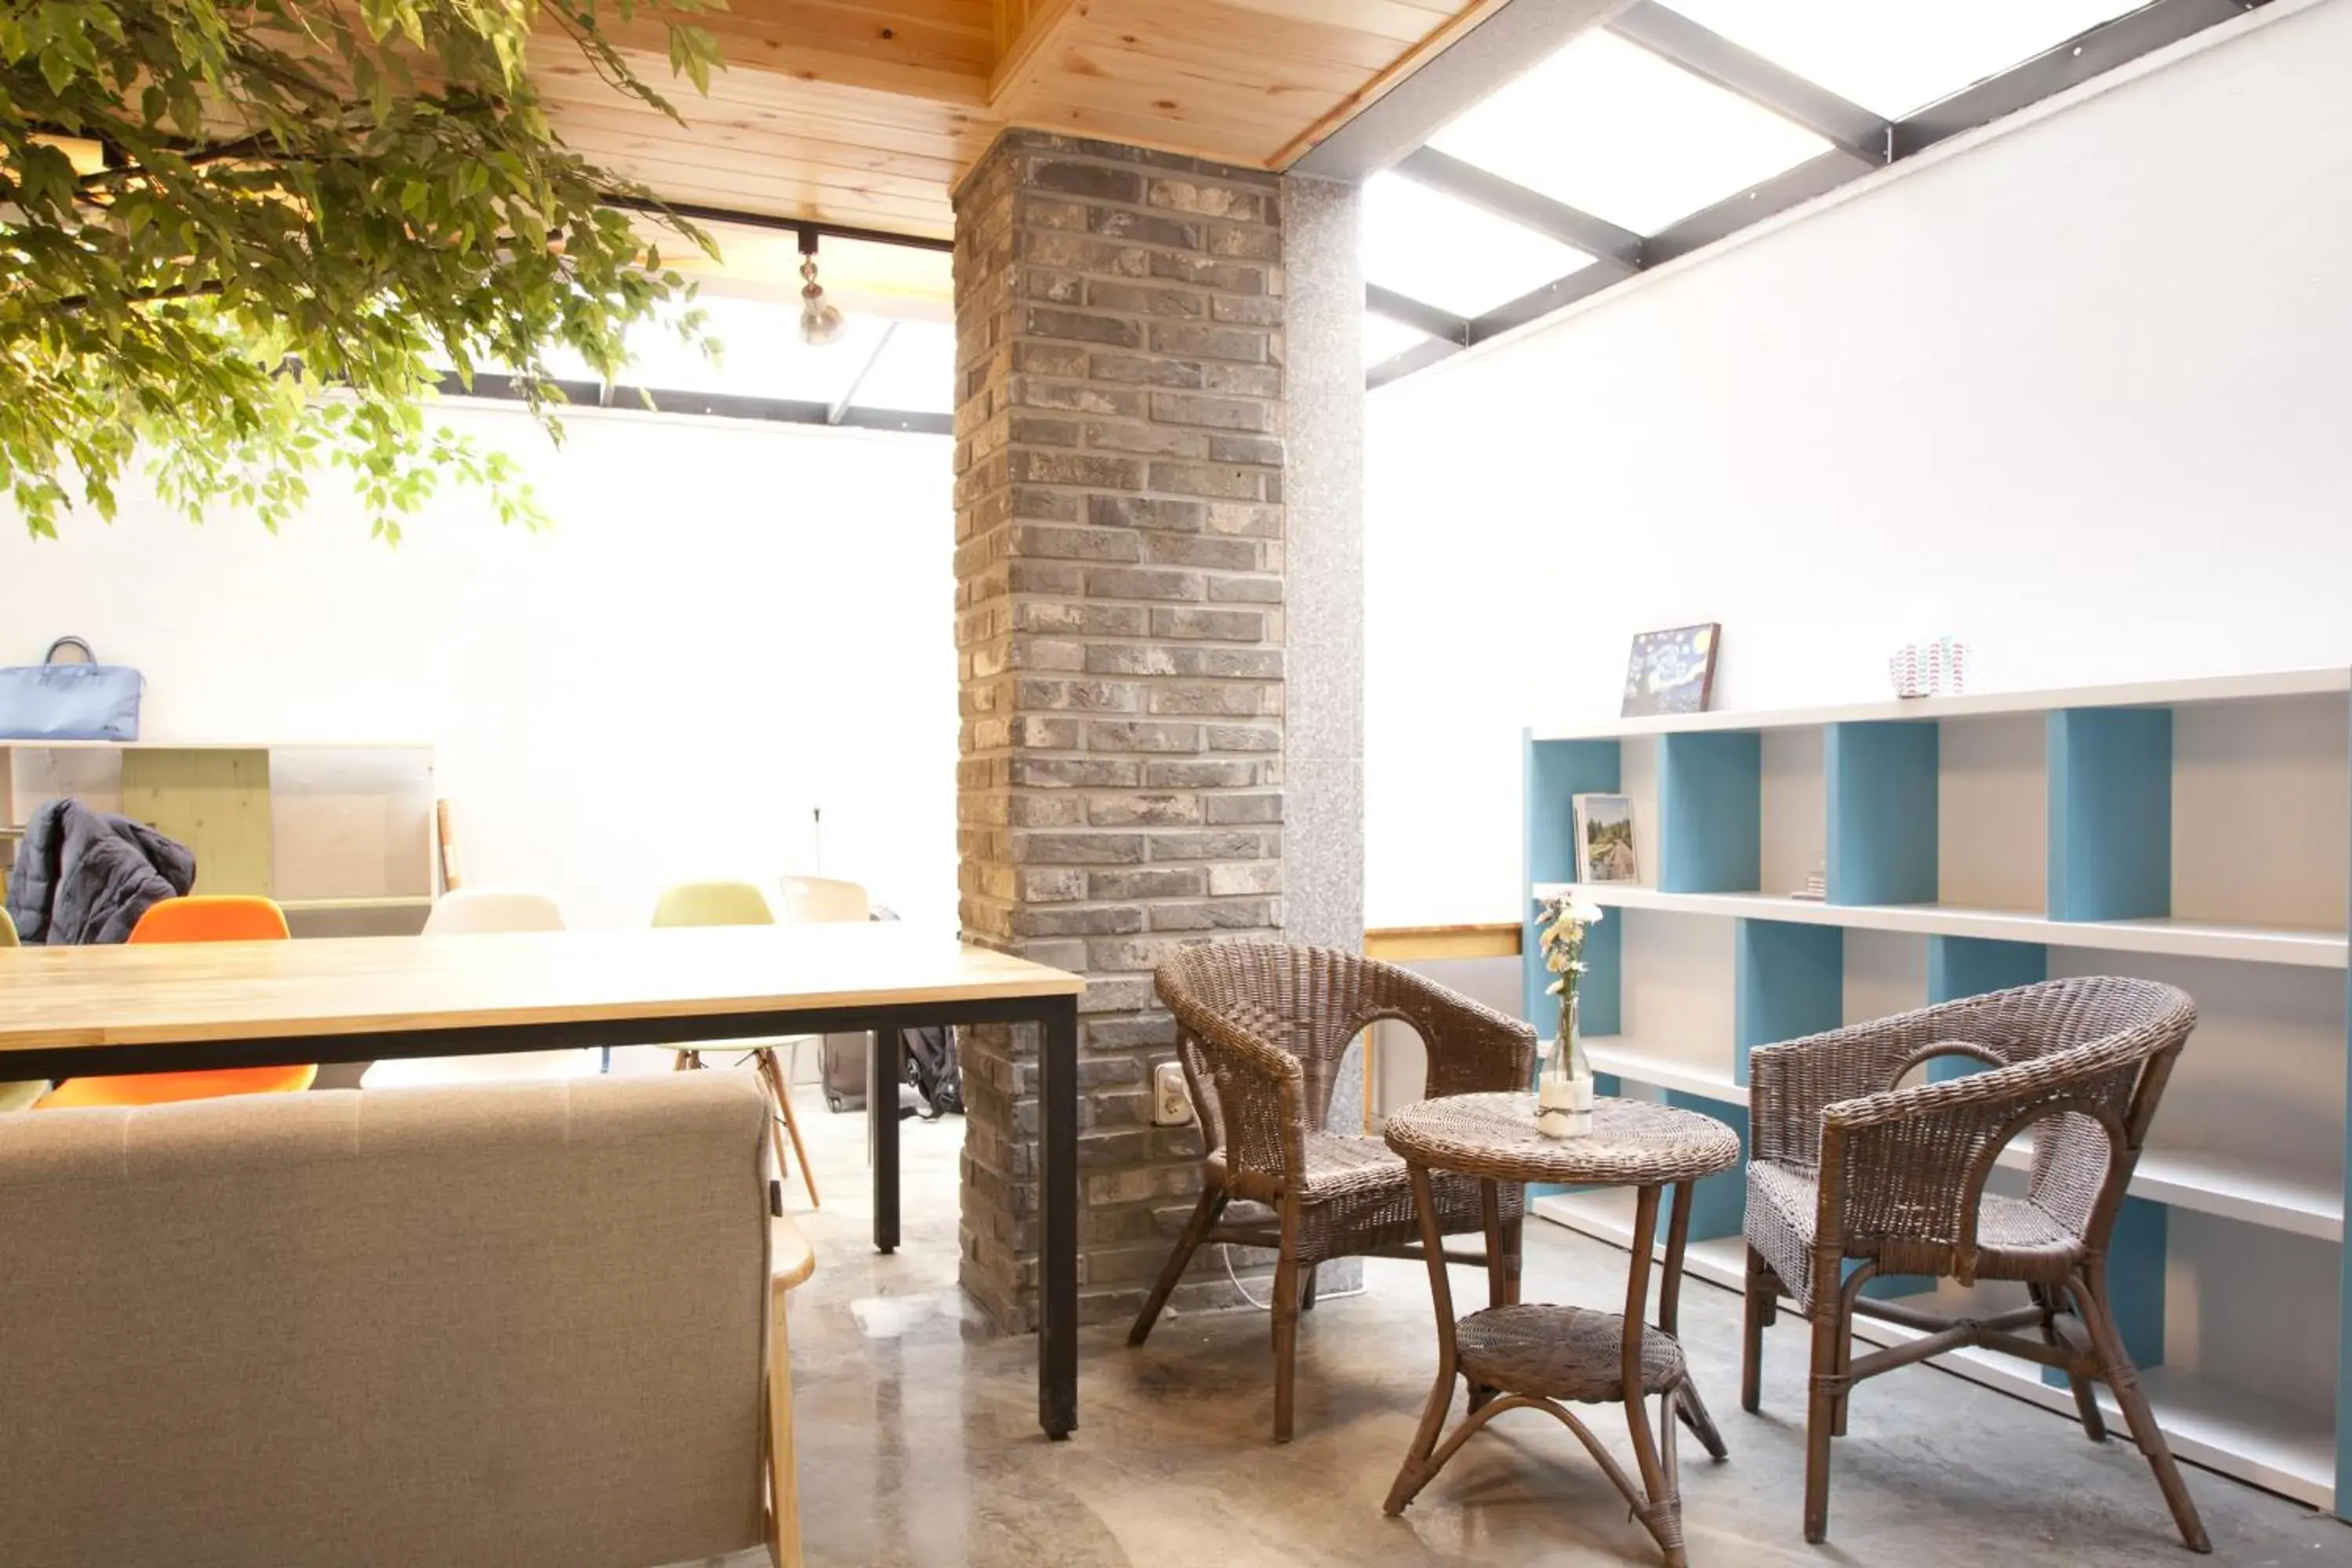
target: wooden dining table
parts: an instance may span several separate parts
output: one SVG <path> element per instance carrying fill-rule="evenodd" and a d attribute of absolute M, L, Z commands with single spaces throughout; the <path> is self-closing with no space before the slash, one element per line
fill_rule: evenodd
<path fill-rule="evenodd" d="M 632 1045 L 680 1046 L 791 1035 L 875 1032 L 867 1104 L 873 1136 L 874 1242 L 885 1253 L 899 1243 L 898 1109 L 902 1029 L 960 1025 L 1028 1025 L 1039 1030 L 1042 1200 L 1039 1423 L 1050 1438 L 1066 1438 L 1076 1425 L 1076 1083 L 1078 976 L 957 941 L 952 934 L 889 922 L 209 943 L 0 949 L 0 1081 Z"/>

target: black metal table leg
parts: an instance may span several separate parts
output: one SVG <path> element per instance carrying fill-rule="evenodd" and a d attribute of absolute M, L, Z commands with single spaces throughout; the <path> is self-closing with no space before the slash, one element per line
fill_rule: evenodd
<path fill-rule="evenodd" d="M 1076 1426 L 1078 1173 L 1077 1168 L 1077 1011 L 1076 997 L 1051 998 L 1041 1019 L 1040 1070 L 1043 1236 L 1041 1239 L 1039 1421 L 1050 1439 L 1066 1439 Z"/>
<path fill-rule="evenodd" d="M 901 1034 L 896 1027 L 876 1029 L 869 1061 L 867 1098 L 872 1162 L 873 1238 L 877 1250 L 886 1254 L 895 1251 L 900 1238 L 899 1179 L 899 1100 L 898 1086 L 903 1075 Z"/>

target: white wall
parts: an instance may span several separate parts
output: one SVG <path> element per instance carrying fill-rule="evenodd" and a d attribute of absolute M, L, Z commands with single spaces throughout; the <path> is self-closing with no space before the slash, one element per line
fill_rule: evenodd
<path fill-rule="evenodd" d="M 2280 1 L 2196 39 L 2168 65 L 1877 174 L 1826 206 L 1619 289 L 1579 311 L 1375 393 L 1368 415 L 1368 924 L 1516 919 L 1521 726 L 1614 714 L 1628 641 L 1636 630 L 1713 619 L 1725 624 L 1717 707 L 1773 706 L 1884 695 L 1884 657 L 1898 642 L 1949 630 L 1972 643 L 1979 689 L 2352 661 L 2352 439 L 2346 424 L 2352 352 L 2352 0 Z"/>
<path fill-rule="evenodd" d="M 662 886 L 691 876 L 736 875 L 761 880 L 814 867 L 811 809 L 824 807 L 824 870 L 863 880 L 908 918 L 950 921 L 955 914 L 954 779 L 957 716 L 950 456 L 947 439 L 579 410 L 560 452 L 504 405 L 450 403 L 446 421 L 518 456 L 555 523 L 543 533 L 502 530 L 475 493 L 448 489 L 395 550 L 371 542 L 356 503 L 327 479 L 310 514 L 278 538 L 229 511 L 195 529 L 146 498 L 126 499 L 120 521 L 72 519 L 58 542 L 30 540 L 13 515 L 0 514 L 0 662 L 31 662 L 53 634 L 70 631 L 148 676 L 144 739 L 430 742 L 436 750 L 441 793 L 455 800 L 467 880 L 542 886 L 561 894 L 579 924 L 639 924 Z"/>

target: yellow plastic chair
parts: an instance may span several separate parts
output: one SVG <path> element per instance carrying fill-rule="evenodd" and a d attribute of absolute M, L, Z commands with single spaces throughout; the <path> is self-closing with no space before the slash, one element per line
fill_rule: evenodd
<path fill-rule="evenodd" d="M 70 1079 L 38 1102 L 41 1110 L 94 1106 L 144 1106 L 249 1093 L 298 1092 L 310 1089 L 317 1075 L 315 1063 Z M 198 895 L 163 900 L 147 908 L 128 938 L 131 944 L 289 940 L 290 934 L 281 908 L 269 898 L 241 895 Z"/>
<path fill-rule="evenodd" d="M 763 925 L 776 924 L 773 910 L 758 886 L 743 881 L 715 880 L 681 883 L 665 890 L 656 902 L 651 923 L 657 928 Z M 790 1140 L 791 1161 L 798 1163 L 813 1208 L 821 1206 L 816 1184 L 803 1148 L 785 1072 L 777 1058 L 774 1042 L 758 1042 L 749 1049 L 772 1102 L 772 1132 L 780 1166 L 786 1163 L 785 1138 Z M 681 1071 L 701 1067 L 704 1047 L 677 1047 L 677 1066 Z"/>
<path fill-rule="evenodd" d="M 0 1082 L 0 1113 L 28 1109 L 49 1090 L 49 1084 L 42 1079 L 14 1082 Z M 12 920 L 4 909 L 0 909 L 0 950 L 18 947 L 19 939 Z"/>

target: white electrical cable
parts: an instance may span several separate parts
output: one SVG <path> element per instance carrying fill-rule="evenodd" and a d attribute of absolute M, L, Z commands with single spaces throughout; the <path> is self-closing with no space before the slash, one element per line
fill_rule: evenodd
<path fill-rule="evenodd" d="M 1272 1297 L 1263 1301 L 1254 1297 L 1241 1281 L 1232 1263 L 1232 1253 L 1234 1244 L 1219 1243 L 1221 1258 L 1230 1283 L 1246 1303 L 1260 1311 L 1271 1311 Z M 1360 1283 L 1354 1288 L 1333 1291 L 1318 1291 L 1318 1300 L 1339 1300 L 1368 1293 L 1368 1285 Z"/>

